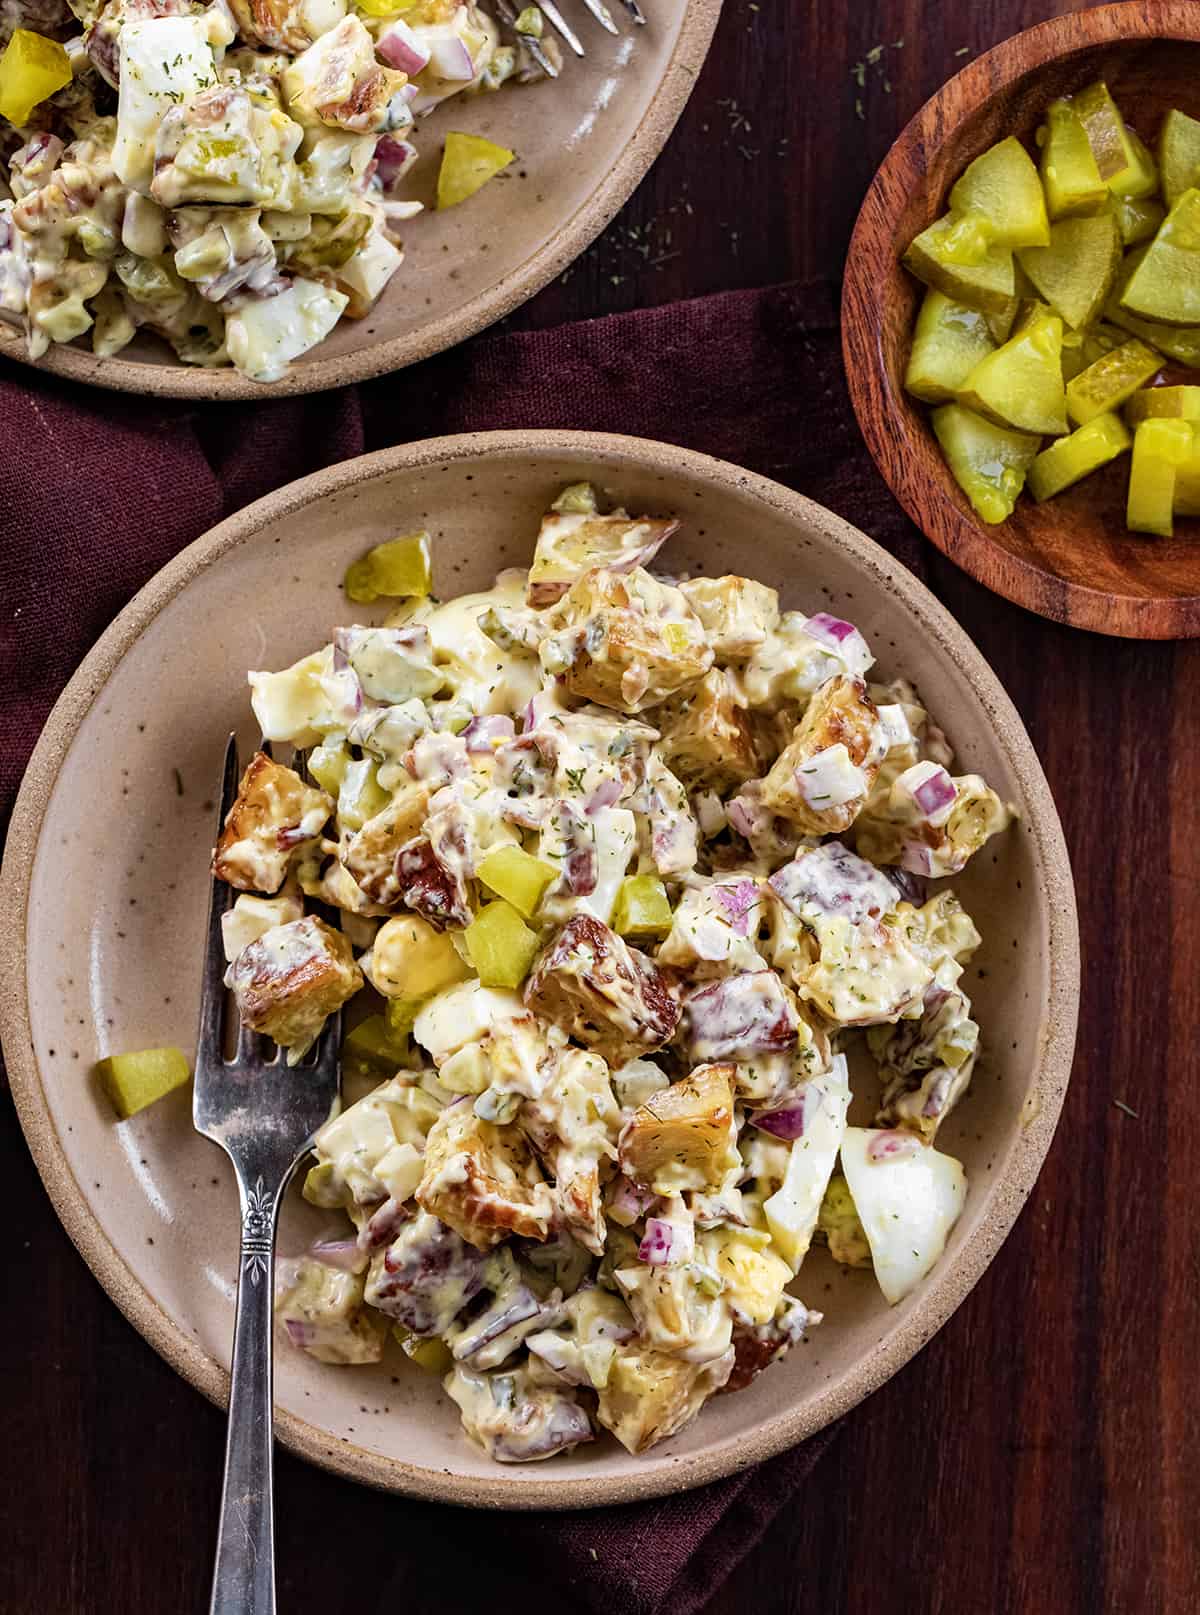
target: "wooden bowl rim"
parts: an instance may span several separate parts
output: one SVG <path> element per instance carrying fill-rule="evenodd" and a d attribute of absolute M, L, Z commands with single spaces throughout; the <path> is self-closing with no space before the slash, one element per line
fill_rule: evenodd
<path fill-rule="evenodd" d="M 220 1407 L 228 1400 L 228 1376 L 167 1313 L 127 1266 L 101 1227 L 67 1161 L 46 1098 L 33 1045 L 25 944 L 27 908 L 36 850 L 55 781 L 81 725 L 130 645 L 194 578 L 273 522 L 324 497 L 386 475 L 456 462 L 527 461 L 531 454 L 584 460 L 607 467 L 689 476 L 780 513 L 859 560 L 880 590 L 904 600 L 956 673 L 980 698 L 1021 788 L 1046 926 L 1048 977 L 1039 1055 L 1006 1173 L 987 1182 L 988 1210 L 954 1262 L 932 1278 L 923 1303 L 888 1340 L 800 1408 L 790 1408 L 717 1447 L 680 1457 L 669 1470 L 644 1475 L 633 1462 L 622 1473 L 598 1479 L 506 1471 L 482 1480 L 397 1462 L 337 1439 L 288 1411 L 276 1409 L 276 1432 L 282 1444 L 317 1466 L 381 1489 L 468 1506 L 513 1509 L 565 1509 L 626 1502 L 699 1487 L 784 1451 L 842 1416 L 899 1370 L 942 1326 L 978 1281 L 1007 1236 L 1037 1177 L 1054 1133 L 1070 1076 L 1079 1007 L 1080 953 L 1074 886 L 1065 838 L 1048 783 L 1019 715 L 987 661 L 953 617 L 916 577 L 856 528 L 804 496 L 738 466 L 668 444 L 612 434 L 558 430 L 516 430 L 451 436 L 385 449 L 320 470 L 259 500 L 196 539 L 144 586 L 89 652 L 54 707 L 28 765 L 16 803 L 0 875 L 0 1031 L 18 1116 L 44 1185 L 69 1236 L 103 1287 L 138 1331 L 182 1376 Z"/>
<path fill-rule="evenodd" d="M 848 248 L 841 303 L 843 359 L 852 405 L 867 447 L 895 498 L 928 539 L 971 577 L 1002 597 L 1055 622 L 1108 635 L 1141 639 L 1200 638 L 1200 595 L 1152 596 L 1095 589 L 1056 574 L 998 544 L 982 522 L 964 512 L 944 484 L 922 475 L 908 449 L 914 435 L 899 413 L 884 354 L 879 323 L 852 316 L 852 305 L 878 308 L 880 264 L 896 258 L 886 187 L 897 171 L 926 166 L 924 150 L 953 139 L 958 129 L 996 96 L 1030 73 L 1076 53 L 1114 43 L 1171 39 L 1200 44 L 1200 7 L 1192 0 L 1120 1 L 1051 18 L 1007 39 L 970 62 L 938 89 L 910 120 L 887 153 L 864 198 Z M 873 408 L 870 376 L 893 407 L 884 413 Z M 953 122 L 942 121 L 952 86 L 959 108 Z M 936 506 L 944 532 L 931 532 L 925 512 Z M 1128 609 L 1128 618 L 1111 610 L 1118 601 Z"/>
<path fill-rule="evenodd" d="M 39 361 L 28 358 L 24 334 L 0 321 L 0 356 L 77 382 L 133 394 L 221 401 L 269 400 L 324 391 L 362 382 L 404 368 L 448 349 L 506 317 L 563 272 L 603 230 L 630 197 L 664 147 L 700 75 L 724 0 L 687 0 L 675 46 L 640 120 L 611 170 L 599 177 L 595 188 L 566 223 L 507 275 L 464 305 L 404 335 L 380 342 L 368 341 L 350 354 L 294 365 L 279 382 L 256 383 L 231 368 L 211 369 L 178 363 L 157 365 L 116 357 L 98 358 L 86 349 L 54 343 Z"/>

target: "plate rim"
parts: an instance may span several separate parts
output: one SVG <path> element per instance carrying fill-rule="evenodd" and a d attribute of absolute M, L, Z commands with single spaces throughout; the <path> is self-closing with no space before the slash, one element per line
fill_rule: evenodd
<path fill-rule="evenodd" d="M 445 352 L 503 319 L 543 289 L 582 254 L 627 201 L 664 148 L 696 84 L 711 44 L 725 0 L 686 0 L 676 43 L 642 116 L 614 164 L 562 226 L 499 281 L 455 311 L 404 336 L 366 345 L 357 352 L 293 367 L 276 383 L 256 383 L 231 368 L 214 369 L 178 363 L 146 364 L 115 356 L 103 359 L 80 347 L 52 343 L 42 359 L 29 358 L 23 332 L 0 319 L 0 357 L 79 383 L 128 394 L 229 402 L 301 396 L 368 381 Z"/>
<path fill-rule="evenodd" d="M 384 449 L 321 469 L 256 501 L 194 540 L 144 585 L 93 646 L 55 704 L 30 758 L 14 807 L 0 874 L 0 1029 L 17 1114 L 35 1163 L 59 1219 L 95 1277 L 139 1333 L 179 1374 L 220 1407 L 227 1401 L 228 1375 L 174 1322 L 133 1274 L 101 1228 L 65 1158 L 34 1057 L 25 952 L 26 922 L 33 863 L 52 790 L 80 725 L 132 643 L 189 582 L 269 524 L 319 499 L 382 476 L 453 462 L 528 458 L 532 452 L 671 474 L 676 468 L 833 534 L 869 571 L 903 598 L 981 699 L 1025 795 L 1047 913 L 1049 972 L 1041 1047 L 1031 1095 L 1037 1098 L 1012 1148 L 1010 1171 L 990 1186 L 987 1213 L 953 1264 L 932 1284 L 923 1306 L 836 1385 L 817 1394 L 807 1410 L 795 1409 L 705 1452 L 679 1456 L 669 1467 L 576 1479 L 562 1469 L 546 1480 L 530 1475 L 463 1476 L 384 1458 L 276 1408 L 276 1436 L 292 1452 L 338 1475 L 400 1494 L 476 1507 L 559 1510 L 647 1499 L 707 1484 L 781 1452 L 823 1429 L 889 1379 L 940 1329 L 989 1266 L 1034 1185 L 1053 1136 L 1071 1072 L 1080 992 L 1080 950 L 1073 878 L 1061 823 L 1035 749 L 998 677 L 951 614 L 908 569 L 843 518 L 783 485 L 728 462 L 646 438 L 567 430 L 509 430 L 445 436 Z"/>
<path fill-rule="evenodd" d="M 1067 55 L 1099 46 L 1161 39 L 1200 44 L 1200 17 L 1190 0 L 1143 0 L 1137 7 L 1118 1 L 1048 18 L 1004 39 L 947 78 L 904 126 L 873 176 L 858 213 L 847 250 L 841 300 L 842 356 L 852 406 L 864 443 L 890 491 L 922 534 L 969 576 L 991 592 L 1049 621 L 1108 636 L 1145 640 L 1200 638 L 1200 591 L 1189 595 L 1135 595 L 1100 589 L 1064 577 L 995 542 L 977 519 L 966 515 L 943 482 L 909 477 L 908 428 L 895 429 L 896 397 L 884 355 L 879 320 L 861 320 L 857 311 L 877 306 L 879 250 L 891 257 L 892 217 L 889 194 L 909 182 L 906 171 L 914 153 L 923 153 L 934 130 L 939 146 L 948 136 L 943 117 L 948 100 L 955 108 L 949 135 L 991 98 L 1025 76 Z M 886 413 L 879 409 L 871 392 L 874 385 L 891 403 Z"/>

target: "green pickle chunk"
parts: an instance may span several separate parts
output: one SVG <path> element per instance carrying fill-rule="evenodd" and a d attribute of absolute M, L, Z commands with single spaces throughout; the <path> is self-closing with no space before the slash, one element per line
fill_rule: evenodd
<path fill-rule="evenodd" d="M 1113 210 L 1125 247 L 1136 245 L 1153 237 L 1165 219 L 1165 210 L 1161 202 L 1153 198 L 1127 198 L 1113 197 Z"/>
<path fill-rule="evenodd" d="M 341 1053 L 344 1073 L 365 1076 L 376 1075 L 383 1079 L 394 1074 L 408 1055 L 408 1041 L 405 1031 L 393 1028 L 385 1014 L 376 1014 L 366 1018 L 350 1031 L 343 1040 Z"/>
<path fill-rule="evenodd" d="M 326 1209 L 337 1209 L 344 1205 L 344 1192 L 337 1180 L 336 1169 L 332 1162 L 314 1164 L 307 1173 L 302 1189 L 302 1197 L 311 1204 Z"/>
<path fill-rule="evenodd" d="M 1077 330 L 1094 322 L 1103 307 L 1120 268 L 1122 245 L 1119 227 L 1111 210 L 1093 217 L 1068 217 L 1052 225 L 1050 245 L 1023 249 L 1019 254 L 1019 263 L 1039 292 L 1068 325 Z"/>
<path fill-rule="evenodd" d="M 483 987 L 515 989 L 526 978 L 540 944 L 536 933 L 527 927 L 518 911 L 509 902 L 497 901 L 484 906 L 463 934 L 471 961 Z"/>
<path fill-rule="evenodd" d="M 1176 109 L 1171 109 L 1165 116 L 1160 132 L 1157 151 L 1163 197 L 1169 209 L 1185 191 L 1196 186 L 1200 176 L 1200 122 Z"/>
<path fill-rule="evenodd" d="M 1193 429 L 1185 419 L 1145 419 L 1135 430 L 1127 505 L 1127 525 L 1131 530 L 1166 537 L 1172 537 L 1177 473 L 1193 453 Z"/>
<path fill-rule="evenodd" d="M 985 312 L 1003 313 L 1016 291 L 1012 249 L 989 245 L 977 218 L 965 220 L 948 215 L 936 221 L 914 239 L 904 256 L 905 266 L 921 281 L 949 298 Z"/>
<path fill-rule="evenodd" d="M 496 896 L 507 901 L 525 918 L 530 918 L 536 911 L 549 884 L 557 878 L 558 872 L 553 866 L 515 846 L 505 846 L 491 851 L 479 863 L 477 874 L 482 883 Z"/>
<path fill-rule="evenodd" d="M 1052 102 L 1048 109 L 1046 123 L 1038 132 L 1040 151 L 1040 174 L 1045 190 L 1049 216 L 1052 222 L 1071 215 L 1095 213 L 1104 205 L 1109 190 L 1099 170 L 1084 128 L 1070 102 L 1061 99 Z"/>
<path fill-rule="evenodd" d="M 432 580 L 429 533 L 424 530 L 377 545 L 350 565 L 344 577 L 343 588 L 349 599 L 357 603 L 370 604 L 380 597 L 395 598 L 426 596 L 431 592 Z"/>
<path fill-rule="evenodd" d="M 1072 101 L 1073 109 L 1082 126 L 1099 172 L 1108 187 L 1132 182 L 1137 166 L 1137 158 L 1122 116 L 1104 83 L 1098 82 L 1077 94 Z"/>
<path fill-rule="evenodd" d="M 1143 386 L 1162 368 L 1162 358 L 1156 351 L 1136 338 L 1124 343 L 1098 358 L 1068 383 L 1066 389 L 1067 412 L 1072 422 L 1081 425 L 1116 408 Z"/>
<path fill-rule="evenodd" d="M 952 473 L 978 515 L 990 525 L 1004 521 L 1012 512 L 1025 480 L 1026 474 L 1040 447 L 1040 437 L 1003 428 L 959 404 L 947 404 L 933 410 L 932 425 Z"/>
<path fill-rule="evenodd" d="M 95 1069 L 99 1083 L 121 1119 L 127 1119 L 189 1081 L 191 1073 L 187 1058 L 178 1047 L 163 1047 L 108 1056 L 98 1061 Z"/>
<path fill-rule="evenodd" d="M 1200 326 L 1200 189 L 1190 188 L 1179 197 L 1138 263 L 1121 293 L 1121 304 L 1135 315 L 1152 321 L 1181 326 Z"/>
<path fill-rule="evenodd" d="M 1133 129 L 1125 126 L 1125 136 L 1132 159 L 1128 171 L 1110 182 L 1108 187 L 1115 200 L 1139 201 L 1153 197 L 1159 189 L 1159 176 L 1153 155 Z"/>
<path fill-rule="evenodd" d="M 1200 386 L 1180 385 L 1144 388 L 1129 398 L 1125 411 L 1127 420 L 1134 425 L 1149 418 L 1176 418 L 1191 421 L 1200 420 Z"/>
<path fill-rule="evenodd" d="M 672 923 L 672 912 L 665 887 L 659 878 L 649 875 L 626 877 L 619 887 L 613 913 L 613 929 L 620 935 L 638 938 L 664 936 L 670 930 Z"/>
<path fill-rule="evenodd" d="M 1036 308 L 1028 319 L 1006 343 L 983 359 L 973 370 L 958 395 L 960 403 L 1002 425 L 1027 433 L 1064 433 L 1067 429 L 1066 405 L 1062 373 L 1062 322 L 1055 314 Z"/>
<path fill-rule="evenodd" d="M 1011 248 L 1049 244 L 1049 226 L 1043 189 L 1034 163 L 1018 140 L 1010 136 L 989 149 L 969 165 L 950 193 L 950 206 L 953 213 L 981 218 L 986 235 L 993 244 Z"/>
<path fill-rule="evenodd" d="M 1105 414 L 1097 417 L 1067 436 L 1058 439 L 1036 456 L 1029 470 L 1028 485 L 1033 496 L 1039 503 L 1053 497 L 1118 456 L 1131 446 L 1132 436 L 1117 414 Z"/>
<path fill-rule="evenodd" d="M 927 290 L 917 319 L 905 381 L 905 390 L 926 402 L 940 403 L 952 400 L 974 367 L 995 348 L 987 316 L 952 300 L 936 290 Z"/>

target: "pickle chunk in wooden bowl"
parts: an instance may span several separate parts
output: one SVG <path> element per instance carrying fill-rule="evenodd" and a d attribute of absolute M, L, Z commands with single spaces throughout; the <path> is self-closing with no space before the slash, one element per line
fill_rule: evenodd
<path fill-rule="evenodd" d="M 896 498 L 934 544 L 985 586 L 1052 620 L 1129 638 L 1200 636 L 1200 161 L 1200 17 L 1194 4 L 1152 0 L 1136 6 L 1116 4 L 1053 19 L 1007 41 L 965 67 L 917 113 L 892 148 L 867 192 L 851 242 L 843 292 L 843 349 L 852 401 L 867 444 Z"/>

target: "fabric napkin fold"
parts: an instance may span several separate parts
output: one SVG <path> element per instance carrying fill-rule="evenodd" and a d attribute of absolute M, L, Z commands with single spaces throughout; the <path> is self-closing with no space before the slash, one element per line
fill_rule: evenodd
<path fill-rule="evenodd" d="M 436 435 L 501 427 L 586 428 L 659 438 L 742 464 L 799 489 L 865 528 L 910 566 L 918 564 L 919 539 L 892 502 L 863 448 L 844 389 L 833 290 L 817 284 L 738 292 L 531 333 L 497 332 L 405 371 L 341 393 L 227 406 L 132 398 L 68 385 L 38 370 L 0 365 L 0 553 L 5 565 L 0 621 L 0 826 L 6 825 L 24 764 L 54 701 L 87 650 L 138 589 L 187 543 L 248 502 L 308 472 L 365 451 Z M 756 1469 L 692 1493 L 605 1510 L 542 1516 L 474 1516 L 471 1552 L 490 1551 L 500 1577 L 516 1542 L 525 1549 L 514 1562 L 536 1565 L 540 1591 L 561 1587 L 569 1608 L 625 1615 L 686 1615 L 701 1608 L 805 1480 L 831 1437 L 827 1433 Z M 462 1540 L 461 1513 L 408 1504 L 448 1547 Z M 409 1570 L 399 1561 L 393 1584 L 402 1603 Z"/>

